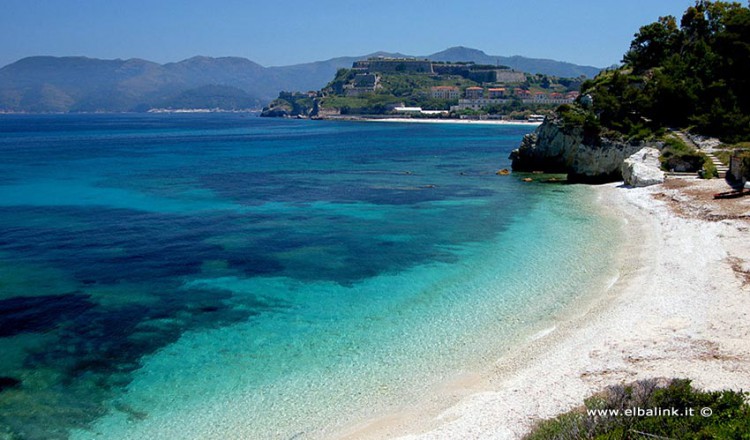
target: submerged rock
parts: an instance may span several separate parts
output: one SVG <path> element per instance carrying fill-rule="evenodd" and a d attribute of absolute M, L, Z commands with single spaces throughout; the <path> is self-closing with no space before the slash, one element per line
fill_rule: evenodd
<path fill-rule="evenodd" d="M 660 152 L 656 148 L 642 148 L 642 149 L 625 159 L 622 165 L 622 173 L 625 183 L 635 187 L 643 187 L 663 183 L 665 178 L 665 174 L 660 168 L 661 164 L 659 160 Z"/>
<path fill-rule="evenodd" d="M 11 377 L 4 376 L 0 376 L 0 392 L 1 392 L 7 389 L 16 388 L 20 387 L 21 383 L 21 380 Z"/>

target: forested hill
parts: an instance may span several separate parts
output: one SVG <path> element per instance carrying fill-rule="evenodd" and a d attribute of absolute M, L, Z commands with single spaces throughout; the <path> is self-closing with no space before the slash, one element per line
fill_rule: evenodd
<path fill-rule="evenodd" d="M 591 95 L 594 103 L 578 119 L 585 120 L 588 130 L 601 129 L 615 130 L 630 137 L 644 137 L 663 127 L 681 127 L 734 142 L 750 138 L 750 9 L 737 3 L 715 2 L 700 0 L 686 10 L 680 19 L 669 15 L 640 28 L 623 59 L 622 68 L 606 71 L 582 85 L 582 96 Z"/>

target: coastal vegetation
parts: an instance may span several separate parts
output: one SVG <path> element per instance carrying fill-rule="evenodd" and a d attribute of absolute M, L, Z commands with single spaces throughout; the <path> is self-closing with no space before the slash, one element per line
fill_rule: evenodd
<path fill-rule="evenodd" d="M 673 379 L 667 382 L 653 379 L 623 385 L 611 386 L 604 391 L 585 400 L 584 405 L 550 420 L 540 422 L 532 432 L 525 436 L 524 440 L 611 439 L 639 439 L 643 438 L 692 440 L 705 439 L 745 439 L 750 431 L 750 406 L 746 401 L 748 394 L 729 390 L 708 392 L 695 389 L 689 380 Z"/>
<path fill-rule="evenodd" d="M 750 9 L 737 3 L 715 2 L 700 0 L 687 9 L 679 21 L 673 16 L 661 17 L 655 22 L 640 28 L 623 59 L 622 67 L 605 71 L 582 85 L 582 95 L 589 95 L 592 99 L 591 105 L 578 102 L 588 112 L 596 116 L 602 127 L 618 132 L 631 139 L 641 139 L 659 135 L 664 127 L 683 127 L 702 134 L 719 137 L 732 143 L 750 138 Z"/>
<path fill-rule="evenodd" d="M 640 28 L 623 58 L 621 65 L 604 71 L 591 80 L 585 81 L 575 102 L 559 106 L 538 130 L 523 141 L 518 150 L 511 153 L 514 169 L 519 171 L 544 170 L 567 173 L 580 181 L 599 182 L 619 180 L 622 176 L 621 167 L 625 159 L 647 146 L 662 151 L 661 166 L 663 170 L 693 172 L 707 178 L 718 176 L 716 165 L 690 137 L 714 137 L 729 145 L 750 140 L 750 8 L 740 4 L 717 1 L 699 0 L 688 8 L 679 20 L 673 16 L 661 17 L 655 22 Z"/>
<path fill-rule="evenodd" d="M 704 154 L 698 151 L 693 147 L 689 146 L 676 136 L 670 135 L 665 138 L 664 143 L 665 145 L 661 152 L 660 160 L 662 165 L 662 169 L 666 171 L 676 171 L 680 172 L 689 171 L 696 171 L 702 169 L 704 165 L 710 162 Z"/>
<path fill-rule="evenodd" d="M 744 162 L 744 169 L 750 170 L 750 142 L 741 142 L 734 144 L 723 144 L 715 151 L 715 155 L 724 165 L 729 165 L 731 156 L 735 156 Z"/>

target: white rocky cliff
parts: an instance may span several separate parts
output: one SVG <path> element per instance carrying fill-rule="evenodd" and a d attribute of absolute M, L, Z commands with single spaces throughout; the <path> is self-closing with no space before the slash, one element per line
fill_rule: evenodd
<path fill-rule="evenodd" d="M 520 147 L 511 153 L 512 167 L 515 171 L 542 171 L 550 173 L 567 173 L 569 181 L 589 182 L 594 183 L 622 180 L 622 165 L 625 159 L 645 147 L 661 147 L 661 143 L 651 142 L 630 142 L 585 134 L 583 127 L 565 127 L 561 119 L 549 116 L 545 121 L 534 133 L 525 136 Z"/>

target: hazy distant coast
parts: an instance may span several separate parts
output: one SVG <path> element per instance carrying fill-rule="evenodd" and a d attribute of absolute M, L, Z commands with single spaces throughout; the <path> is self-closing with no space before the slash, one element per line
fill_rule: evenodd
<path fill-rule="evenodd" d="M 196 56 L 182 61 L 162 64 L 142 59 L 101 59 L 81 57 L 30 56 L 0 68 L 0 112 L 55 113 L 78 112 L 144 112 L 152 108 L 221 108 L 227 110 L 261 107 L 276 97 L 283 90 L 318 90 L 334 77 L 338 69 L 352 66 L 352 62 L 375 56 L 405 56 L 400 54 L 377 52 L 359 56 L 338 57 L 327 60 L 289 66 L 266 67 L 245 58 Z M 421 57 L 437 61 L 457 59 L 487 64 L 501 63 L 521 71 L 568 77 L 586 76 L 592 77 L 601 70 L 591 66 L 582 66 L 565 62 L 516 56 L 510 57 L 489 55 L 480 50 L 463 47 L 454 47 L 443 51 Z"/>

